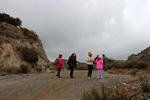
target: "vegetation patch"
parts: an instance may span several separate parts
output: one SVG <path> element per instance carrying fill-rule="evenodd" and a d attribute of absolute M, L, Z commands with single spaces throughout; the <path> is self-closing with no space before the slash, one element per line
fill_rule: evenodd
<path fill-rule="evenodd" d="M 25 66 L 26 65 L 21 65 L 20 68 L 20 72 L 25 74 L 30 72 L 29 67 Z"/>
<path fill-rule="evenodd" d="M 139 61 L 136 66 L 138 69 L 143 69 L 148 67 L 148 66 L 147 62 L 143 61 Z"/>
<path fill-rule="evenodd" d="M 38 60 L 38 54 L 34 48 L 28 49 L 30 48 L 24 47 L 22 50 L 22 54 L 24 58 L 25 61 L 31 63 L 36 63 Z"/>
<path fill-rule="evenodd" d="M 22 23 L 22 21 L 18 18 L 14 18 L 10 16 L 9 15 L 4 13 L 0 13 L 0 22 L 6 22 L 15 26 L 19 26 L 20 27 Z"/>
<path fill-rule="evenodd" d="M 137 100 L 135 99 L 137 95 L 138 94 L 142 91 L 136 90 L 138 91 L 131 91 L 129 88 L 129 86 L 124 84 L 125 85 L 119 85 L 113 88 L 105 87 L 107 86 L 102 85 L 102 89 L 101 87 L 102 92 L 100 94 L 97 89 L 90 90 L 92 91 L 89 93 L 84 93 L 83 96 L 82 100 Z"/>
<path fill-rule="evenodd" d="M 38 38 L 37 34 L 33 31 L 30 30 L 26 28 L 21 27 L 20 29 L 26 37 L 27 37 L 34 40 L 38 40 Z"/>
<path fill-rule="evenodd" d="M 141 84 L 141 89 L 144 91 L 142 92 L 150 93 L 150 80 L 145 74 L 143 75 L 139 75 L 138 77 Z"/>

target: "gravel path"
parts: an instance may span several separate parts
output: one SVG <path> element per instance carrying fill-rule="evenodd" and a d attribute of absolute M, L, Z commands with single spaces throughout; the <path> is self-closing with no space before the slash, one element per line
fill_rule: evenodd
<path fill-rule="evenodd" d="M 75 69 L 74 74 L 75 78 L 73 79 L 72 80 L 69 76 L 70 71 L 68 70 L 62 70 L 61 74 L 62 78 L 57 78 L 56 76 L 56 72 L 54 73 L 33 74 L 11 75 L 5 76 L 0 76 L 0 100 L 81 100 L 83 93 L 89 91 L 94 88 L 101 89 L 102 84 L 104 84 L 108 86 L 114 86 L 117 84 L 129 81 L 133 79 L 134 78 L 130 75 L 121 75 L 109 74 L 105 72 L 103 72 L 103 79 L 96 79 L 97 73 L 96 71 L 93 71 L 93 78 L 90 80 L 87 79 L 87 70 L 82 71 L 76 70 Z"/>

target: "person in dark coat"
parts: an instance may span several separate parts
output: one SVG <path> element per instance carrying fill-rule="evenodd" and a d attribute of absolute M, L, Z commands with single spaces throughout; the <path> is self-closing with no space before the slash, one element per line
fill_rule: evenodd
<path fill-rule="evenodd" d="M 74 53 L 72 53 L 68 60 L 68 64 L 70 68 L 71 72 L 70 70 L 70 78 L 74 78 L 73 74 L 74 70 L 74 69 L 77 65 L 76 54 Z"/>
<path fill-rule="evenodd" d="M 104 71 L 107 71 L 108 70 L 107 63 L 107 56 L 106 58 L 105 54 L 103 54 L 103 61 Z"/>

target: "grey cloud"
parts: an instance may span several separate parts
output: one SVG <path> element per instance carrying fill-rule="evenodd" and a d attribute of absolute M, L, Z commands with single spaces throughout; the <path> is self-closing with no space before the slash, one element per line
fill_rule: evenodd
<path fill-rule="evenodd" d="M 8 0 L 0 1 L 0 7 L 1 11 L 9 14 L 14 17 L 19 17 L 23 22 L 23 26 L 35 31 L 39 36 L 42 41 L 44 48 L 49 59 L 53 61 L 60 53 L 63 54 L 63 58 L 68 58 L 70 54 L 74 52 L 77 53 L 77 59 L 84 62 L 88 51 L 92 51 L 95 57 L 97 54 L 102 55 L 104 52 L 108 57 L 116 59 L 126 59 L 132 53 L 137 53 L 149 46 L 149 34 L 150 28 L 149 30 L 150 23 L 149 19 L 150 15 L 148 12 L 150 11 L 150 7 L 147 6 L 147 2 L 140 0 L 80 0 L 23 0 Z M 137 6 L 133 5 L 139 5 Z"/>

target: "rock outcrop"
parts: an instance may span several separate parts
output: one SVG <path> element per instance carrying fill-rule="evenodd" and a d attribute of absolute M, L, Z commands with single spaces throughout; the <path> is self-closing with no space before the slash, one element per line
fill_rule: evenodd
<path fill-rule="evenodd" d="M 134 61 L 132 60 L 137 61 L 143 61 L 150 62 L 150 47 L 147 48 L 139 53 L 137 54 L 132 54 L 128 57 L 128 61 L 132 61 L 130 60 Z"/>
<path fill-rule="evenodd" d="M 26 47 L 29 48 L 34 48 L 38 55 L 38 60 L 34 65 L 44 67 L 48 67 L 50 64 L 51 63 L 47 57 L 42 45 L 41 40 L 40 40 L 37 35 L 37 40 L 36 40 L 29 38 L 23 34 L 23 32 L 18 28 L 12 25 L 5 22 L 0 22 L 0 67 L 20 67 L 22 64 L 28 66 L 34 66 L 32 65 L 34 64 L 25 61 L 23 56 L 22 53 L 22 48 Z"/>

